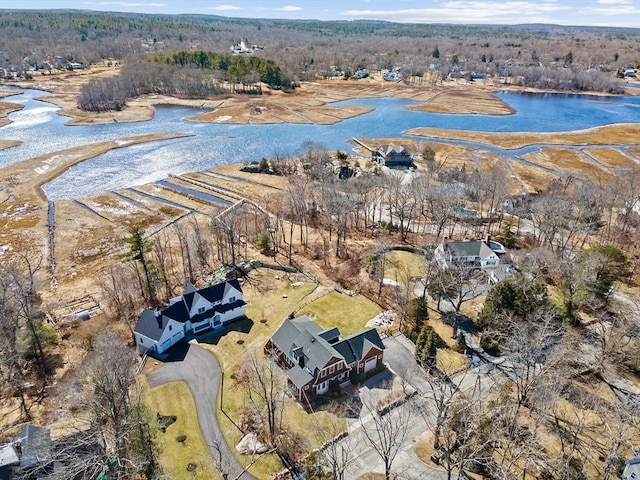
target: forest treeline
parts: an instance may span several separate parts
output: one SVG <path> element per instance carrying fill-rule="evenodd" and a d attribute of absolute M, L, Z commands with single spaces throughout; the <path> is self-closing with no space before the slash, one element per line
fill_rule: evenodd
<path fill-rule="evenodd" d="M 255 81 L 256 79 L 271 86 L 289 86 L 290 83 L 283 80 L 280 68 L 271 60 L 255 56 L 248 56 L 226 55 L 214 52 L 198 51 L 186 51 L 182 50 L 166 55 L 162 53 L 155 56 L 153 61 L 184 67 L 193 67 L 201 69 L 212 70 L 223 73 L 222 80 L 228 80 L 232 82 L 241 82 L 246 79 Z"/>
<path fill-rule="evenodd" d="M 292 87 L 292 82 L 283 76 L 280 69 L 273 61 L 254 56 L 248 57 L 227 55 L 202 51 L 180 51 L 167 55 L 161 53 L 153 57 L 153 61 L 141 60 L 133 61 L 124 65 L 117 76 L 90 81 L 82 86 L 78 102 L 81 110 L 97 112 L 120 110 L 126 105 L 127 100 L 146 94 L 158 94 L 174 96 L 182 98 L 205 98 L 211 95 L 230 93 L 262 94 L 262 82 L 274 88 Z"/>
<path fill-rule="evenodd" d="M 405 81 L 428 76 L 433 82 L 442 82 L 452 76 L 482 75 L 495 80 L 535 87 L 569 90 L 621 92 L 621 82 L 615 78 L 615 72 L 627 66 L 640 64 L 640 29 L 567 27 L 552 25 L 506 26 L 478 26 L 407 24 L 373 21 L 317 21 L 231 18 L 201 15 L 156 15 L 70 11 L 36 11 L 0 10 L 0 32 L 2 36 L 0 67 L 14 76 L 32 70 L 44 74 L 69 62 L 79 62 L 87 65 L 108 59 L 130 62 L 162 55 L 172 59 L 175 52 L 214 52 L 222 56 L 231 52 L 231 46 L 242 40 L 262 47 L 253 55 L 278 65 L 266 73 L 268 81 L 296 82 L 317 79 L 338 72 L 346 78 L 363 67 L 371 71 L 397 70 Z"/>

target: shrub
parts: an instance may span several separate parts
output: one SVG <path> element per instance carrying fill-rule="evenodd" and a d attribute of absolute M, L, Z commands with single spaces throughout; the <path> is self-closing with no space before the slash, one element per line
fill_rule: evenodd
<path fill-rule="evenodd" d="M 462 332 L 458 332 L 456 343 L 453 348 L 456 352 L 463 354 L 466 352 L 467 346 L 465 337 L 463 333 Z"/>
<path fill-rule="evenodd" d="M 498 355 L 500 352 L 499 346 L 497 342 L 486 335 L 482 334 L 480 338 L 480 347 L 487 353 L 491 355 Z"/>

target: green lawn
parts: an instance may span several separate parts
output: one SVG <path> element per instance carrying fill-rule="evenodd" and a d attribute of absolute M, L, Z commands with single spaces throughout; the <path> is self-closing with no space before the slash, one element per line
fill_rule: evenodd
<path fill-rule="evenodd" d="M 220 478 L 199 429 L 194 401 L 188 386 L 183 382 L 173 382 L 154 388 L 150 388 L 145 377 L 141 377 L 145 388 L 145 401 L 153 416 L 159 413 L 164 416 L 177 416 L 177 421 L 166 428 L 166 432 L 158 431 L 156 443 L 160 465 L 165 475 L 173 480 L 188 479 L 216 479 Z M 191 472 L 187 471 L 187 465 L 192 462 L 196 464 L 196 470 Z M 180 435 L 186 435 L 186 440 L 180 443 L 175 439 Z"/>
<path fill-rule="evenodd" d="M 243 406 L 244 392 L 236 386 L 236 382 L 230 376 L 238 371 L 245 357 L 253 351 L 262 356 L 262 350 L 268 339 L 273 333 L 304 298 L 314 290 L 315 284 L 308 281 L 297 287 L 290 286 L 300 278 L 289 279 L 280 272 L 262 269 L 251 272 L 252 282 L 243 286 L 244 299 L 247 303 L 247 320 L 235 323 L 234 330 L 214 339 L 214 343 L 200 343 L 203 347 L 208 349 L 215 354 L 224 372 L 224 383 L 222 391 L 224 410 L 234 422 L 238 422 Z M 241 434 L 237 427 L 222 412 L 218 410 L 218 420 L 226 440 L 240 462 L 246 465 L 253 459 L 249 456 L 241 456 L 236 453 L 234 447 L 241 438 Z M 251 467 L 250 473 L 258 478 L 271 479 L 274 473 L 283 469 L 276 455 L 265 455 Z"/>
<path fill-rule="evenodd" d="M 319 324 L 325 328 L 338 327 L 343 337 L 356 333 L 364 329 L 366 322 L 380 313 L 381 309 L 378 305 L 361 295 L 357 295 L 353 297 L 340 293 L 336 291 L 332 291 L 306 306 L 297 313 L 299 315 L 308 315 L 316 318 Z"/>
<path fill-rule="evenodd" d="M 426 274 L 426 269 L 424 256 L 410 252 L 394 250 L 386 254 L 385 272 L 384 277 L 398 282 L 403 288 L 407 288 L 407 281 L 413 277 L 424 277 Z"/>
<path fill-rule="evenodd" d="M 243 286 L 244 297 L 247 302 L 247 320 L 240 322 L 224 335 L 211 339 L 210 343 L 200 343 L 203 347 L 208 349 L 216 355 L 224 371 L 223 400 L 224 411 L 234 422 L 238 423 L 244 404 L 244 392 L 230 376 L 238 371 L 244 359 L 254 351 L 261 356 L 263 347 L 273 333 L 305 297 L 314 291 L 315 285 L 310 281 L 296 287 L 290 286 L 298 279 L 288 279 L 277 272 L 262 270 L 252 272 L 252 283 Z M 365 322 L 382 311 L 377 305 L 360 295 L 353 297 L 335 292 L 331 292 L 306 306 L 296 314 L 316 314 L 320 324 L 327 327 L 338 326 L 343 336 L 363 330 Z M 335 420 L 329 413 L 321 411 L 311 414 L 306 413 L 298 404 L 287 398 L 285 410 L 285 419 L 292 430 L 306 440 L 306 448 L 318 447 L 317 440 L 312 433 L 314 426 Z M 276 455 L 265 455 L 250 468 L 251 474 L 261 479 L 268 479 L 283 468 Z M 223 433 L 232 450 L 241 437 L 241 433 L 226 415 L 219 411 L 218 418 Z M 245 465 L 251 461 L 252 457 L 235 455 Z"/>

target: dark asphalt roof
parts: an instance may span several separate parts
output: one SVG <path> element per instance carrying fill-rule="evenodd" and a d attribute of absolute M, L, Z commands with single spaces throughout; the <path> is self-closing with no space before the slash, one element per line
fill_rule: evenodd
<path fill-rule="evenodd" d="M 306 316 L 291 319 L 285 320 L 271 338 L 272 343 L 275 345 L 291 359 L 303 357 L 303 365 L 302 369 L 308 372 L 313 377 L 316 371 L 323 368 L 333 356 L 342 357 L 326 340 L 319 335 L 323 330 L 317 323 Z M 299 377 L 303 374 L 295 375 L 292 368 L 285 373 L 295 383 L 294 379 L 289 374 Z"/>
<path fill-rule="evenodd" d="M 163 321 L 163 317 L 156 318 L 153 310 L 149 309 L 145 309 L 140 316 L 135 328 L 135 332 L 138 333 L 155 341 L 159 341 L 163 332 L 167 322 Z"/>
<path fill-rule="evenodd" d="M 340 333 L 338 327 L 334 327 L 323 331 L 319 333 L 319 335 L 330 343 L 334 343 L 339 340 L 339 337 Z"/>
<path fill-rule="evenodd" d="M 486 258 L 493 253 L 494 253 L 484 240 L 476 240 L 474 241 L 469 241 L 449 242 L 445 244 L 445 248 L 448 249 L 452 256 L 456 257 L 463 256 L 478 256 L 482 258 Z"/>
<path fill-rule="evenodd" d="M 287 376 L 291 381 L 298 389 L 302 388 L 314 379 L 314 376 L 306 370 L 295 364 L 293 367 L 285 372 Z"/>
<path fill-rule="evenodd" d="M 172 319 L 181 323 L 184 323 L 190 320 L 195 323 L 212 317 L 215 314 L 210 310 L 190 318 L 189 313 L 195 299 L 200 295 L 210 302 L 213 303 L 220 301 L 229 290 L 232 287 L 242 292 L 241 287 L 237 279 L 217 284 L 197 291 L 192 284 L 188 284 L 182 297 L 178 297 L 178 301 L 162 310 L 160 319 L 156 318 L 153 310 L 145 309 L 141 315 L 135 327 L 135 332 L 139 333 L 155 341 L 159 340 L 169 320 Z M 228 311 L 243 306 L 247 303 L 238 298 L 236 301 L 229 304 L 218 305 L 213 307 L 214 311 L 218 313 L 224 313 Z"/>
<path fill-rule="evenodd" d="M 385 348 L 381 338 L 375 328 L 371 328 L 350 336 L 332 346 L 346 359 L 347 363 L 350 363 L 361 360 L 372 347 L 375 347 L 381 350 Z"/>
<path fill-rule="evenodd" d="M 20 459 L 20 464 L 21 468 L 30 468 L 47 463 L 51 460 L 51 451 L 50 453 L 51 443 L 50 431 L 48 428 L 38 427 L 28 424 L 24 429 L 20 431 L 14 439 L 14 445 L 17 440 L 21 442 L 22 453 Z"/>

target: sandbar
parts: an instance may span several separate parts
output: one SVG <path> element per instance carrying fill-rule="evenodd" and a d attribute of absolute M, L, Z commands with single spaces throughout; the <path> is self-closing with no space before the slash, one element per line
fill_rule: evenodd
<path fill-rule="evenodd" d="M 640 124 L 616 124 L 569 132 L 547 133 L 522 132 L 504 133 L 495 133 L 441 129 L 428 127 L 423 127 L 406 130 L 404 134 L 443 139 L 460 140 L 481 143 L 503 149 L 517 149 L 532 145 L 548 144 L 557 145 L 636 145 L 640 136 Z"/>

